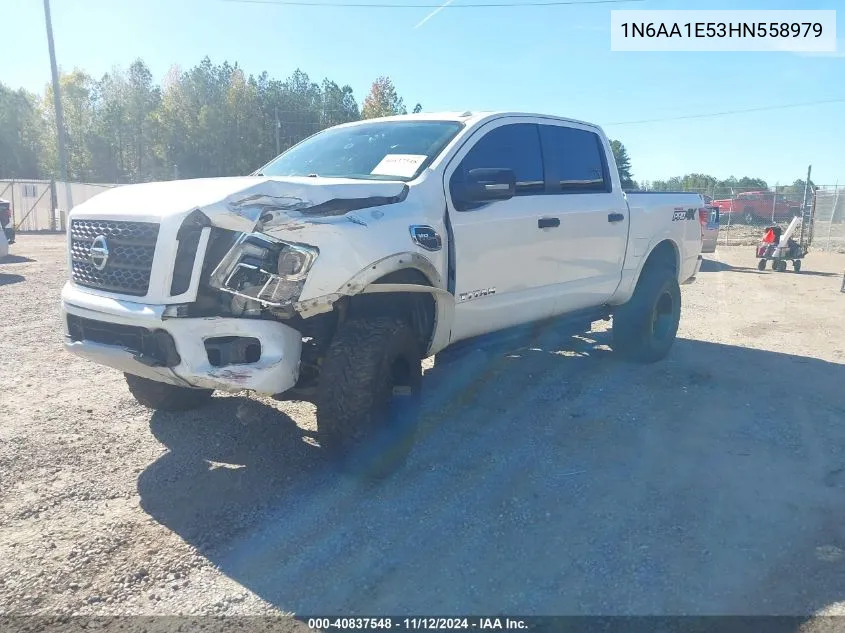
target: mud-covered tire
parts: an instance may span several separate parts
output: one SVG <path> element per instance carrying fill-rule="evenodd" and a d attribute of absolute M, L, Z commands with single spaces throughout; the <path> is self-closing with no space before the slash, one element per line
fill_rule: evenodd
<path fill-rule="evenodd" d="M 392 473 L 405 462 L 415 439 L 419 417 L 420 391 L 422 373 L 420 346 L 415 332 L 405 321 L 392 317 L 351 319 L 340 326 L 328 348 L 322 363 L 319 389 L 316 396 L 318 441 L 331 460 L 345 471 L 358 475 L 382 477 Z"/>
<path fill-rule="evenodd" d="M 207 404 L 213 394 L 213 390 L 181 387 L 148 379 L 130 374 L 123 373 L 130 392 L 138 403 L 150 409 L 166 411 L 185 411 L 195 409 Z"/>
<path fill-rule="evenodd" d="M 643 272 L 631 299 L 615 311 L 613 317 L 612 344 L 614 351 L 627 359 L 641 363 L 652 363 L 665 358 L 675 340 L 680 319 L 681 303 L 681 294 L 674 267 L 666 265 L 656 265 L 648 268 Z"/>

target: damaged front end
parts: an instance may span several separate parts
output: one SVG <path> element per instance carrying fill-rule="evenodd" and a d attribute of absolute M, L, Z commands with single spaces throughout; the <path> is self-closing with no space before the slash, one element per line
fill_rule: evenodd
<path fill-rule="evenodd" d="M 309 228 L 325 227 L 326 223 L 348 222 L 366 226 L 367 222 L 357 215 L 356 211 L 402 202 L 408 195 L 408 185 L 399 182 L 367 181 L 339 183 L 327 180 L 316 186 L 311 178 L 303 182 L 265 181 L 231 195 L 217 203 L 205 206 L 198 210 L 207 217 L 216 230 L 236 236 L 225 254 L 217 253 L 212 261 L 213 269 L 205 275 L 208 287 L 231 296 L 231 315 L 236 316 L 258 316 L 264 311 L 268 311 L 278 318 L 293 318 L 309 272 L 319 256 L 319 247 L 289 237 L 312 234 Z M 372 211 L 373 218 L 381 218 L 384 214 L 379 211 Z"/>
<path fill-rule="evenodd" d="M 406 199 L 408 186 L 396 181 L 357 181 L 317 178 L 237 178 L 141 184 L 109 191 L 80 205 L 70 217 L 68 238 L 69 266 L 73 272 L 61 296 L 68 351 L 124 372 L 180 386 L 229 390 L 249 389 L 272 395 L 313 384 L 319 374 L 319 360 L 346 305 L 338 291 L 360 267 L 359 248 L 368 247 L 377 236 L 363 228 L 386 217 L 379 208 Z M 91 244 L 96 241 L 109 243 L 108 262 L 91 259 Z M 166 332 L 178 357 L 161 345 L 164 334 L 152 339 L 146 333 Z M 76 274 L 76 268 L 85 266 L 87 277 Z M 99 262 L 96 275 L 90 269 Z"/>
<path fill-rule="evenodd" d="M 261 233 L 252 233 L 241 235 L 209 276 L 210 288 L 232 295 L 231 312 L 232 316 L 259 316 L 264 308 L 282 318 L 291 318 L 295 314 L 294 305 L 299 298 L 309 271 L 319 255 L 319 249 L 312 246 L 280 240 Z"/>

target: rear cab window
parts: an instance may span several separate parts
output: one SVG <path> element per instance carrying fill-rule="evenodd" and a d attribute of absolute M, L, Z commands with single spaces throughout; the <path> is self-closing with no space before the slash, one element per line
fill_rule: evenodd
<path fill-rule="evenodd" d="M 611 191 L 611 183 L 605 155 L 599 135 L 594 132 L 561 125 L 540 125 L 539 129 L 542 147 L 546 179 L 549 193 L 602 193 Z"/>

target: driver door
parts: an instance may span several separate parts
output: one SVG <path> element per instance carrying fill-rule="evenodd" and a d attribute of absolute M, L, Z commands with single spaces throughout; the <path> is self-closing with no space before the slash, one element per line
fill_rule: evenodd
<path fill-rule="evenodd" d="M 510 117 L 493 121 L 481 127 L 452 159 L 444 174 L 446 195 L 455 265 L 454 291 L 456 303 L 451 342 L 552 316 L 556 303 L 556 291 L 560 270 L 558 259 L 550 256 L 560 238 L 559 221 L 553 213 L 546 215 L 544 170 L 538 126 L 530 119 L 523 117 Z M 465 204 L 456 190 L 469 169 L 504 168 L 513 170 L 516 176 L 516 195 L 510 199 Z"/>

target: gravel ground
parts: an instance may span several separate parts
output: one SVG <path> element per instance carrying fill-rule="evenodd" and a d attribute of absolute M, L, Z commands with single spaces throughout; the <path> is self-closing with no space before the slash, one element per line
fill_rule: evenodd
<path fill-rule="evenodd" d="M 73 357 L 62 350 L 58 294 L 67 276 L 63 237 L 22 235 L 0 271 L 0 614 L 189 614 L 193 615 L 479 613 L 554 614 L 774 614 L 845 613 L 845 299 L 840 291 L 845 255 L 812 252 L 801 275 L 756 271 L 752 248 L 722 248 L 706 262 L 697 282 L 684 288 L 680 336 L 668 360 L 645 368 L 620 362 L 608 352 L 605 326 L 577 338 L 546 329 L 506 353 L 480 350 L 448 366 L 426 371 L 427 411 L 423 433 L 406 467 L 384 483 L 369 486 L 331 474 L 311 438 L 315 422 L 311 405 L 236 395 L 215 397 L 213 406 L 181 416 L 150 412 L 133 402 L 119 373 Z"/>

